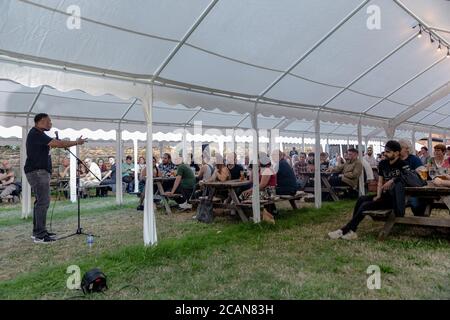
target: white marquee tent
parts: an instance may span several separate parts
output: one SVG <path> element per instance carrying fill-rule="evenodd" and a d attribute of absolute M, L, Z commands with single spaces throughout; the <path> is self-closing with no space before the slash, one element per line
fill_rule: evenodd
<path fill-rule="evenodd" d="M 228 127 L 277 128 L 284 132 L 312 132 L 318 142 L 322 133 L 337 135 L 356 135 L 361 146 L 363 137 L 395 137 L 396 130 L 412 138 L 418 132 L 448 136 L 450 117 L 450 14 L 450 2 L 442 0 L 337 0 L 333 1 L 317 0 L 134 0 L 95 1 L 79 0 L 5 0 L 0 3 L 0 83 L 0 125 L 21 125 L 25 131 L 30 124 L 30 117 L 41 110 L 51 114 L 59 128 L 124 129 L 133 131 L 146 128 L 148 146 L 152 140 L 153 126 L 167 128 L 167 124 L 188 128 L 196 118 L 213 127 Z M 152 188 L 147 189 L 144 217 L 144 243 L 156 243 L 156 229 L 152 205 Z M 254 221 L 259 222 L 259 204 L 256 196 L 254 202 Z M 316 205 L 320 206 L 320 191 L 316 189 Z M 158 115 L 159 108 L 171 109 Z M 153 123 L 160 116 L 162 123 Z"/>

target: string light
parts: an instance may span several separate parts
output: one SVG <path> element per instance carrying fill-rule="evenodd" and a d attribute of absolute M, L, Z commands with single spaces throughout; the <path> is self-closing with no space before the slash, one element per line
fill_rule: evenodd
<path fill-rule="evenodd" d="M 442 51 L 442 47 L 447 48 L 447 53 L 446 57 L 449 58 L 450 58 L 450 47 L 449 45 L 445 43 L 443 44 L 441 39 L 433 34 L 430 30 L 428 30 L 425 28 L 420 24 L 417 25 L 412 28 L 414 28 L 419 27 L 419 31 L 417 35 L 417 38 L 422 38 L 423 34 L 424 33 L 428 33 L 430 40 L 431 43 L 433 43 L 438 40 L 438 44 L 437 51 L 440 52 Z"/>

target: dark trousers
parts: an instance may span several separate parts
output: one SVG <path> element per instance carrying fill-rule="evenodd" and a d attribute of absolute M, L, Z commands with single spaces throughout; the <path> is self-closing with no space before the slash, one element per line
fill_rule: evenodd
<path fill-rule="evenodd" d="M 48 232 L 46 228 L 46 223 L 47 211 L 49 207 L 50 201 L 50 174 L 45 170 L 36 170 L 26 174 L 27 179 L 31 186 L 32 190 L 35 194 L 36 199 L 34 203 L 33 214 L 33 236 L 40 238 L 44 237 Z"/>
<path fill-rule="evenodd" d="M 342 228 L 341 228 L 344 234 L 348 233 L 350 230 L 356 232 L 358 226 L 364 218 L 365 216 L 364 212 L 370 210 L 376 210 L 391 209 L 393 200 L 389 194 L 384 194 L 378 201 L 373 201 L 374 196 L 361 196 L 357 201 L 353 213 L 352 219 Z"/>
<path fill-rule="evenodd" d="M 194 190 L 194 188 L 184 188 L 180 185 L 179 185 L 176 191 L 177 194 L 181 194 L 183 196 L 181 197 L 174 198 L 175 201 L 179 204 L 183 203 L 189 200 Z"/>

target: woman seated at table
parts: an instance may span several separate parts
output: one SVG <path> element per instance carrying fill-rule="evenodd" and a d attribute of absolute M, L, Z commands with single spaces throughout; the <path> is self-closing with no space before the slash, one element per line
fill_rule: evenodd
<path fill-rule="evenodd" d="M 259 155 L 259 185 L 260 191 L 264 191 L 267 188 L 276 188 L 277 184 L 277 175 L 272 167 L 270 159 L 266 153 L 260 152 Z M 263 220 L 271 222 L 275 222 L 273 216 L 277 214 L 277 210 L 274 204 L 264 206 L 265 210 L 263 212 Z M 242 197 L 247 198 L 251 196 L 253 191 L 253 187 L 242 192 Z M 253 181 L 253 177 L 251 173 L 250 177 L 250 181 Z"/>
<path fill-rule="evenodd" d="M 446 148 L 444 144 L 439 144 L 434 147 L 434 157 L 430 158 L 428 165 L 429 169 L 433 169 L 436 171 L 436 175 L 442 174 L 446 174 L 445 173 L 446 168 L 448 172 L 448 170 L 450 166 L 449 160 L 445 158 Z"/>
<path fill-rule="evenodd" d="M 206 181 L 210 182 L 214 182 L 216 181 L 223 182 L 229 180 L 231 180 L 231 175 L 229 170 L 225 164 L 224 163 L 222 155 L 216 154 L 216 158 L 215 169 L 213 173 L 209 179 Z"/>

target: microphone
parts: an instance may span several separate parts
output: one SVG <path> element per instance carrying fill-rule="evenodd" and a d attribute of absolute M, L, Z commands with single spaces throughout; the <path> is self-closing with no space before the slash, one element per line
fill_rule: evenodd
<path fill-rule="evenodd" d="M 55 131 L 56 140 L 60 140 L 59 137 L 58 131 Z"/>

